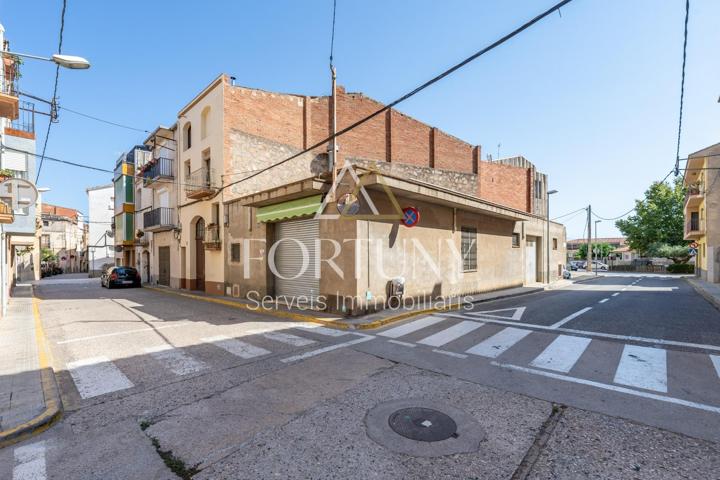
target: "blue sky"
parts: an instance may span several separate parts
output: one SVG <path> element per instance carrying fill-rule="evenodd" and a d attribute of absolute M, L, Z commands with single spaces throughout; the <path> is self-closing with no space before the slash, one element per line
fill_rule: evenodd
<path fill-rule="evenodd" d="M 491 53 L 401 105 L 400 110 L 474 144 L 482 145 L 485 153 L 504 156 L 524 155 L 550 176 L 551 187 L 560 191 L 552 200 L 552 217 L 589 205 L 602 216 L 613 217 L 630 209 L 652 180 L 660 179 L 673 167 L 676 144 L 684 0 L 576 0 L 561 11 Z M 326 94 L 332 0 L 241 2 L 137 1 L 107 2 L 68 0 L 63 52 L 88 57 L 94 66 L 88 71 L 60 71 L 59 105 L 146 130 L 174 121 L 177 111 L 221 71 L 236 76 L 239 84 L 269 90 L 317 95 Z M 338 0 L 335 56 L 341 85 L 383 101 L 389 102 L 554 4 L 547 0 L 526 1 Z M 720 3 L 715 0 L 693 0 L 691 7 L 682 156 L 720 140 L 720 60 L 718 56 Z M 145 134 L 98 123 L 61 110 L 60 122 L 52 127 L 47 155 L 111 169 L 119 154 L 145 138 Z M 44 55 L 56 52 L 61 2 L 46 0 L 0 0 L 0 20 L 15 51 Z M 45 162 L 39 185 L 52 188 L 44 200 L 87 211 L 86 187 L 110 182 L 108 175 Z M 21 89 L 44 98 L 51 97 L 54 68 L 50 63 L 26 60 Z M 583 234 L 583 214 L 566 222 L 570 239 Z M 37 117 L 38 151 L 42 146 L 47 117 Z M 599 224 L 600 237 L 618 234 L 610 221 Z"/>

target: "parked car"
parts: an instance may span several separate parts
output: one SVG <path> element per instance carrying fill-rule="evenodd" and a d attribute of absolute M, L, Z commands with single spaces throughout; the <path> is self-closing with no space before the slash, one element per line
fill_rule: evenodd
<path fill-rule="evenodd" d="M 592 266 L 593 271 L 597 270 L 598 271 L 608 271 L 609 269 L 608 265 L 602 262 L 593 259 Z"/>
<path fill-rule="evenodd" d="M 584 263 L 582 261 L 578 261 L 576 260 L 574 261 L 570 261 L 569 265 L 568 266 L 569 270 L 573 271 L 577 271 L 579 268 L 583 268 L 580 266 Z"/>
<path fill-rule="evenodd" d="M 568 280 L 566 279 L 571 279 L 571 273 L 568 269 L 564 268 L 562 270 L 562 278 Z"/>
<path fill-rule="evenodd" d="M 135 268 L 126 266 L 112 266 L 103 272 L 101 276 L 101 286 L 109 288 L 124 286 L 129 287 L 141 287 L 141 278 L 139 273 Z"/>

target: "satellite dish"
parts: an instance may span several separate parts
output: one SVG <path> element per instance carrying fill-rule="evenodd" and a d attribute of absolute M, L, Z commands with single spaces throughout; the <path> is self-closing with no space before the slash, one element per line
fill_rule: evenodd
<path fill-rule="evenodd" d="M 348 215 L 350 216 L 355 215 L 359 212 L 360 208 L 360 204 L 359 200 L 355 194 L 348 193 L 341 196 L 336 205 L 338 212 L 342 215 Z"/>

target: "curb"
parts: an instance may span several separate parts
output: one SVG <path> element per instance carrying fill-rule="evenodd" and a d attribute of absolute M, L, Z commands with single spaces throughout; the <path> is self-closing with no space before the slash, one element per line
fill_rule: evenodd
<path fill-rule="evenodd" d="M 720 300 L 708 292 L 698 284 L 690 278 L 686 277 L 682 277 L 694 290 L 714 307 L 720 311 Z"/>
<path fill-rule="evenodd" d="M 41 385 L 45 401 L 45 409 L 41 414 L 28 421 L 10 429 L 0 432 L 0 448 L 19 442 L 45 431 L 62 417 L 63 408 L 55 375 L 52 366 L 51 355 L 42 326 L 37 300 L 33 290 L 32 304 L 35 327 L 35 337 L 38 349 L 38 359 L 41 372 Z"/>
<path fill-rule="evenodd" d="M 260 314 L 303 322 L 311 322 L 346 330 L 368 330 L 378 328 L 402 320 L 419 315 L 448 310 L 459 307 L 461 303 L 448 305 L 443 307 L 435 307 L 405 312 L 392 316 L 366 323 L 356 325 L 329 319 L 291 312 L 264 309 L 266 310 L 254 309 L 247 305 L 237 302 L 219 298 L 180 292 L 173 289 L 144 286 L 148 290 L 199 300 L 245 310 Z M 545 289 L 538 288 L 530 291 L 520 292 L 497 297 L 470 302 L 474 304 L 521 296 L 539 292 Z"/>

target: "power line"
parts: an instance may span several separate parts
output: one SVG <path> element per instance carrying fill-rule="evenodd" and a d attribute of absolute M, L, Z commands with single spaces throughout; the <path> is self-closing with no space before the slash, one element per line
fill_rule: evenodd
<path fill-rule="evenodd" d="M 334 43 L 335 35 L 336 13 L 336 0 L 333 0 L 332 28 L 331 36 L 330 51 L 329 61 L 331 69 L 333 66 L 333 61 Z"/>
<path fill-rule="evenodd" d="M 24 150 L 14 148 L 7 145 L 3 145 L 3 149 L 6 149 L 21 153 L 32 155 L 37 157 L 41 157 L 47 160 L 56 162 L 81 168 L 89 169 L 98 171 L 106 173 L 115 173 L 111 170 L 92 166 L 69 161 L 56 158 L 44 155 L 36 154 L 32 152 Z"/>
<path fill-rule="evenodd" d="M 593 211 L 592 215 L 601 220 L 608 221 L 614 221 L 619 219 L 631 213 L 635 210 L 636 207 L 633 207 L 633 208 L 626 212 L 616 217 L 610 218 L 606 218 L 601 216 L 594 212 Z"/>
<path fill-rule="evenodd" d="M 684 36 L 682 60 L 681 87 L 680 92 L 680 101 L 678 125 L 677 148 L 676 153 L 675 176 L 679 176 L 679 156 L 682 126 L 682 125 L 684 94 L 685 74 L 687 50 L 688 29 L 689 9 L 689 0 L 686 0 L 685 10 L 684 31 Z"/>
<path fill-rule="evenodd" d="M 47 146 L 52 126 L 55 117 L 51 116 L 46 132 L 42 154 L 40 160 L 40 164 L 37 171 L 35 182 L 37 185 L 43 165 Z M 67 4 L 67 0 L 63 0 L 63 4 L 61 13 L 58 49 L 58 54 L 62 53 L 63 36 L 65 20 L 65 15 Z M 56 114 L 56 108 L 58 84 L 59 80 L 60 65 L 58 63 L 56 67 L 51 108 L 51 115 Z"/>
<path fill-rule="evenodd" d="M 307 148 L 280 161 L 270 165 L 255 173 L 221 187 L 211 198 L 215 197 L 227 188 L 255 177 L 271 169 L 288 162 L 305 154 L 352 130 L 394 107 L 432 85 L 443 79 L 476 59 L 500 46 L 567 4 L 574 0 L 563 0 L 504 36 L 419 86 L 408 93 L 389 103 L 376 111 Z M 186 206 L 202 201 L 189 202 Z"/>
<path fill-rule="evenodd" d="M 66 107 L 58 106 L 58 108 L 86 118 L 87 118 L 103 123 L 115 126 L 126 129 L 140 132 L 145 133 L 150 133 L 150 131 L 148 130 L 125 125 L 111 121 L 70 109 Z"/>
<path fill-rule="evenodd" d="M 553 218 L 552 220 L 556 220 L 573 214 L 581 211 L 586 210 L 586 207 L 582 207 L 582 208 L 576 210 L 563 215 L 558 216 Z"/>

